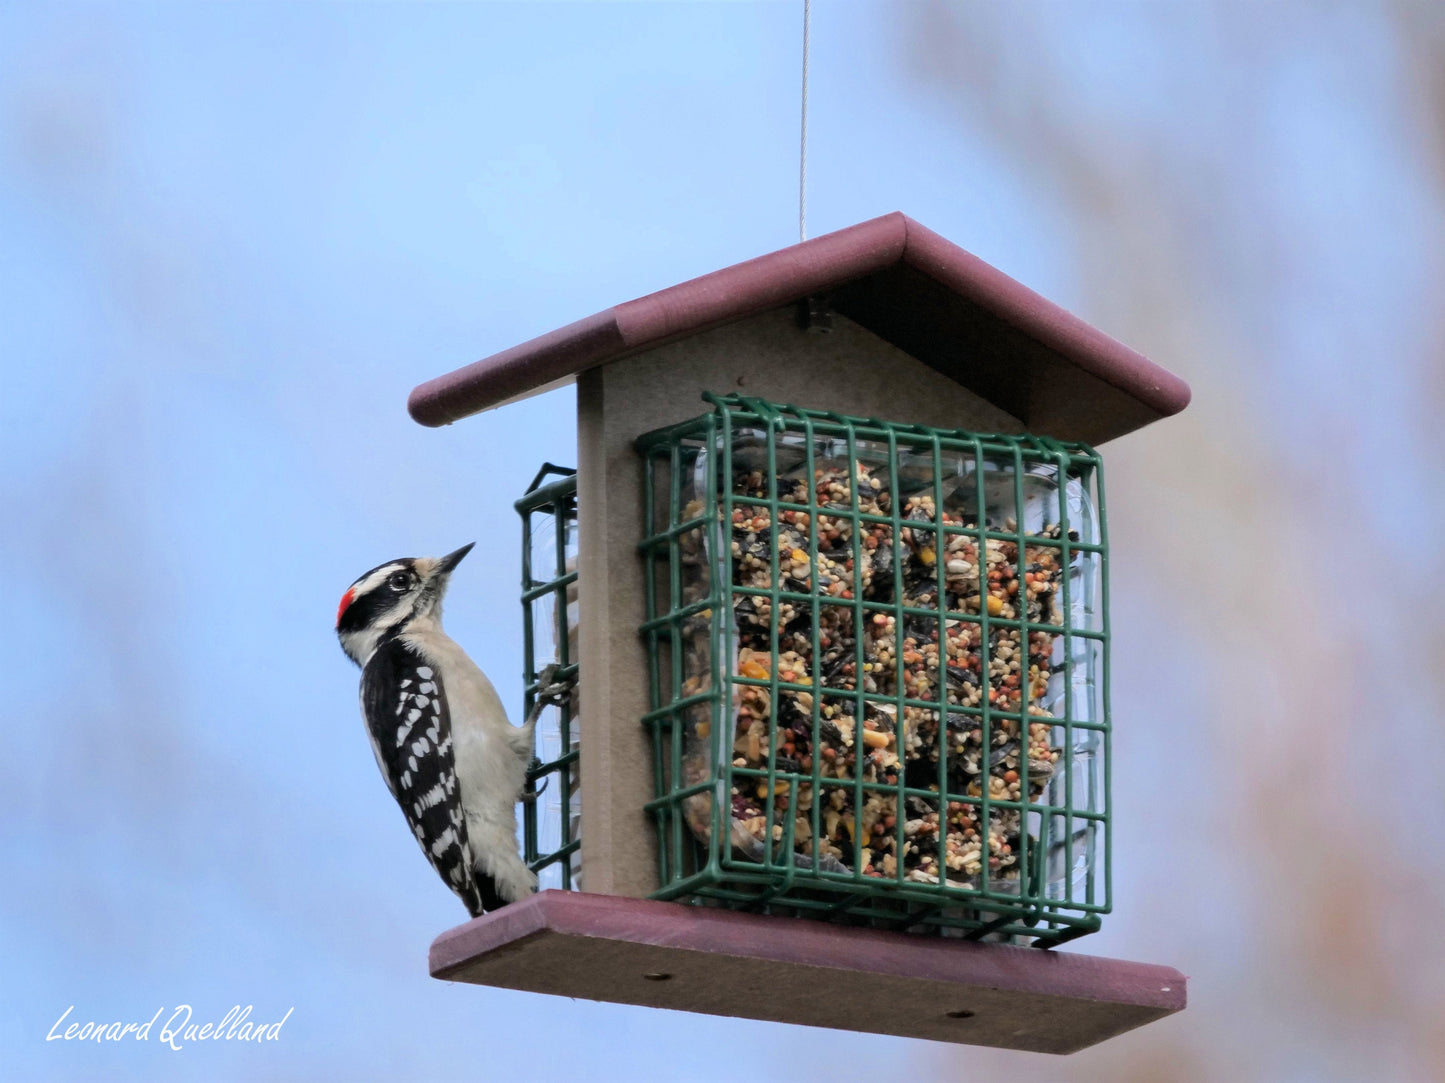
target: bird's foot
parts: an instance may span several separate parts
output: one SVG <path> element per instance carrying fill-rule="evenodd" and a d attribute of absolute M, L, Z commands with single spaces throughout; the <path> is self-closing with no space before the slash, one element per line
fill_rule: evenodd
<path fill-rule="evenodd" d="M 577 684 L 576 669 L 565 680 L 558 677 L 562 667 L 557 664 L 550 664 L 538 673 L 532 708 L 523 727 L 530 733 L 544 708 L 550 706 L 560 707 L 570 702 Z M 548 778 L 540 789 L 535 788 L 535 779 L 528 782 L 519 799 L 523 804 L 533 804 L 546 789 Z M 534 757 L 529 768 L 529 774 L 535 772 L 542 762 Z"/>
<path fill-rule="evenodd" d="M 519 801 L 524 804 L 533 804 L 546 790 L 550 782 L 550 776 L 543 778 L 543 784 L 540 789 L 536 787 L 536 779 L 530 779 L 520 796 Z M 541 766 L 542 760 L 534 757 L 529 767 L 529 774 Z"/>
<path fill-rule="evenodd" d="M 575 673 L 564 680 L 559 679 L 558 675 L 562 667 L 556 664 L 550 664 L 537 675 L 536 702 L 548 706 L 560 706 L 567 702 L 576 686 L 577 680 Z"/>

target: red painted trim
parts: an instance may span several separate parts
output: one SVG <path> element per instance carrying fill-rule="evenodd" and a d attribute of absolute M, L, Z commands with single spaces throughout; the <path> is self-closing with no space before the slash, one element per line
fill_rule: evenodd
<path fill-rule="evenodd" d="M 941 311 L 934 300 L 926 326 L 911 326 L 912 351 L 960 382 L 987 384 L 977 389 L 1019 416 L 1029 414 L 1031 363 L 1001 364 L 998 357 L 979 359 L 976 367 L 960 373 L 958 357 L 994 321 L 1017 330 L 1077 375 L 1063 404 L 1035 418 L 1038 430 L 1101 442 L 1186 407 L 1191 392 L 1182 380 L 925 227 L 896 212 L 738 264 L 619 305 L 422 384 L 413 390 L 407 407 L 415 420 L 430 427 L 447 424 L 542 386 L 625 356 L 856 282 L 862 304 L 854 317 L 865 325 L 903 300 L 898 280 L 881 273 L 902 265 L 932 280 L 966 304 Z"/>
<path fill-rule="evenodd" d="M 1185 1008 L 1187 979 L 1174 968 L 1057 951 L 937 938 L 645 900 L 554 890 L 540 893 L 447 931 L 435 939 L 429 953 L 429 973 L 443 980 L 483 955 L 521 942 L 539 933 L 551 932 L 916 979 L 931 979 L 1012 991 L 1116 1002 L 1173 1012 Z"/>

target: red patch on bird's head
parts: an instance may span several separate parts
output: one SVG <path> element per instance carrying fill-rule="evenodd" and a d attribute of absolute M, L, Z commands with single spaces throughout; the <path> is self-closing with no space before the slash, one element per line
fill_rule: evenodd
<path fill-rule="evenodd" d="M 342 597 L 337 612 L 336 625 L 339 629 L 342 617 L 347 609 L 354 599 L 355 593 L 354 589 L 348 589 Z"/>

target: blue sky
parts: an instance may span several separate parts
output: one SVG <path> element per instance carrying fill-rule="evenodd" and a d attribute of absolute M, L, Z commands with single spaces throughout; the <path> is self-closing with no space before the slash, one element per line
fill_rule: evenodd
<path fill-rule="evenodd" d="M 480 544 L 453 581 L 448 627 L 519 704 L 517 498 L 541 462 L 575 459 L 570 388 L 437 431 L 413 424 L 404 403 L 414 384 L 613 304 L 796 241 L 800 4 L 0 4 L 0 498 L 7 700 L 0 791 L 0 1074 L 22 1079 L 429 1078 L 737 1079 L 739 1068 L 705 1051 L 745 1049 L 754 1079 L 803 1078 L 815 1032 L 439 984 L 424 973 L 428 942 L 464 915 L 418 855 L 378 776 L 355 708 L 356 676 L 330 632 L 337 597 L 357 573 L 386 559 Z M 1161 57 L 1154 16 L 1111 5 L 1098 20 L 1076 16 L 1037 50 L 1091 116 L 1157 141 L 1182 106 L 1196 125 L 1180 150 L 1205 164 L 1238 154 L 1246 184 L 1213 189 L 1205 167 L 1170 197 L 1219 215 L 1224 227 L 1197 256 L 1201 284 L 1235 309 L 1231 333 L 1269 353 L 1272 364 L 1233 375 L 1259 399 L 1291 398 L 1268 447 L 1307 460 L 1353 388 L 1352 350 L 1417 348 L 1429 251 L 1386 238 L 1424 220 L 1439 226 L 1438 198 L 1409 181 L 1408 135 L 1369 111 L 1389 79 L 1391 49 L 1370 18 L 1336 14 L 1318 21 L 1319 49 L 1281 57 L 1252 93 L 1248 140 L 1237 134 L 1209 18 L 1162 16 L 1189 49 Z M 889 4 L 815 4 L 810 124 L 810 234 L 900 209 L 1054 299 L 1111 328 L 1088 275 L 1102 272 L 1067 200 L 970 112 L 929 87 L 914 21 Z M 140 1019 L 181 1002 L 212 1018 L 251 1002 L 259 1019 L 294 1010 L 282 1041 L 266 1048 L 79 1047 L 40 1039 L 69 1004 L 78 1018 Z M 1142 702 L 1154 663 L 1171 674 L 1181 741 L 1199 742 L 1201 675 L 1155 651 L 1143 631 L 1116 673 L 1117 713 Z M 1418 450 L 1389 418 L 1407 406 L 1409 384 L 1383 370 L 1358 398 L 1360 473 Z M 848 1076 L 923 1070 L 937 1051 L 877 1035 L 829 1035 Z M 1124 571 L 1115 605 L 1138 629 L 1171 619 L 1169 605 Z M 1121 935 L 1117 916 L 1081 950 L 1136 955 L 1163 934 Z M 1260 264 L 1296 277 L 1297 289 L 1249 305 Z M 1364 89 L 1331 66 L 1343 41 L 1360 60 Z M 1138 809 L 1168 784 L 1152 775 L 1119 802 Z M 1124 757 L 1120 778 L 1160 750 L 1157 733 Z M 1265 53 L 1292 31 L 1284 18 L 1258 32 Z M 1120 847 L 1121 900 L 1130 901 L 1136 866 Z M 1376 525 L 1386 533 L 1400 505 L 1386 488 Z M 1286 249 L 1249 223 L 1283 219 Z M 1037 61 L 1027 43 L 1001 57 L 1018 68 Z M 1414 465 L 1388 482 L 1407 494 L 1421 477 Z M 1158 842 L 1148 826 L 1115 838 Z"/>

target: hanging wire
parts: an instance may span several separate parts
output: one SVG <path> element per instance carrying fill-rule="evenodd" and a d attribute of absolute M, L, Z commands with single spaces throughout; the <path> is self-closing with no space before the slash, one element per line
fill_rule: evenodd
<path fill-rule="evenodd" d="M 803 49 L 802 72 L 801 117 L 799 198 L 799 234 L 800 242 L 806 239 L 807 122 L 808 110 L 809 58 L 811 0 L 803 0 Z"/>

